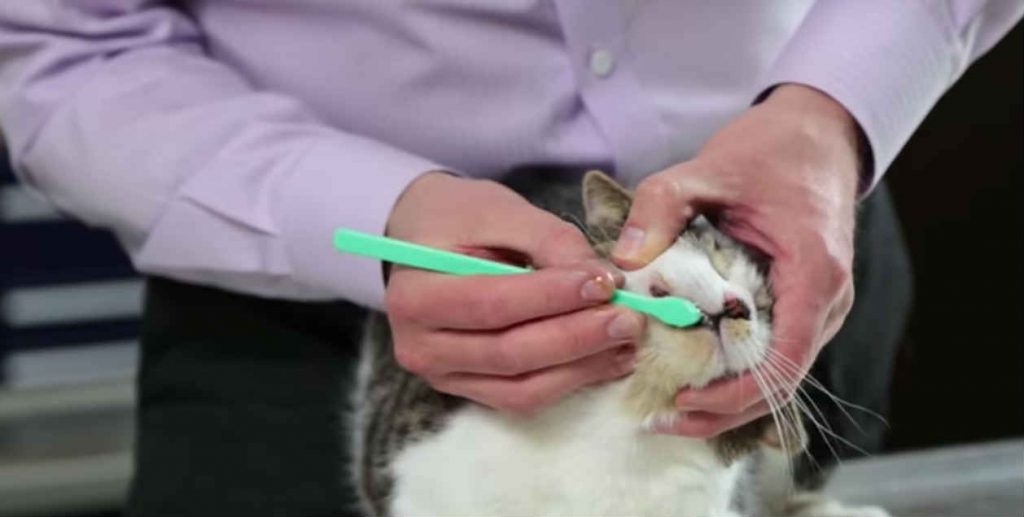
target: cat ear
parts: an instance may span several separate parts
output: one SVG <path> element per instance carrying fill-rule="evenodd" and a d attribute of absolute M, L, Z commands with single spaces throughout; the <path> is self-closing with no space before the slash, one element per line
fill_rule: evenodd
<path fill-rule="evenodd" d="M 611 241 L 617 240 L 620 231 L 628 215 L 632 200 L 630 193 L 615 181 L 600 171 L 593 170 L 586 173 L 583 182 L 583 201 L 588 229 L 594 237 Z"/>

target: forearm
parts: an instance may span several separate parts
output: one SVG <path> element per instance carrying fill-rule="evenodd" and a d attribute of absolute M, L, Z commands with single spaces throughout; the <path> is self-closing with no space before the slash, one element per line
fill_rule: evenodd
<path fill-rule="evenodd" d="M 256 91 L 232 70 L 202 54 L 199 31 L 187 18 L 169 7 L 142 7 L 143 2 L 107 0 L 76 8 L 54 7 L 52 3 L 14 2 L 0 10 L 0 114 L 14 164 L 24 180 L 62 209 L 89 223 L 114 230 L 141 271 L 267 296 L 304 299 L 343 298 L 378 307 L 383 293 L 377 263 L 334 253 L 330 246 L 331 228 L 343 225 L 370 232 L 383 232 L 391 205 L 408 182 L 438 165 L 390 146 L 325 127 L 298 102 L 284 96 Z"/>

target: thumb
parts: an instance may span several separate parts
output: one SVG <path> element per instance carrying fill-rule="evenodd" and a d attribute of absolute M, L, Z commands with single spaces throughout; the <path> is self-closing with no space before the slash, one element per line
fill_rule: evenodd
<path fill-rule="evenodd" d="M 611 258 L 618 266 L 628 270 L 643 267 L 667 249 L 676 239 L 696 212 L 695 204 L 699 197 L 700 181 L 690 181 L 694 174 L 685 164 L 648 177 L 637 186 L 629 215 L 624 224 Z"/>

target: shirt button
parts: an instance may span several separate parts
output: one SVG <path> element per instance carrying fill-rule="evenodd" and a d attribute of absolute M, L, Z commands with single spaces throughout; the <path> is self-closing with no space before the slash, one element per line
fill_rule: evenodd
<path fill-rule="evenodd" d="M 597 49 L 591 52 L 589 60 L 589 66 L 591 73 L 600 78 L 607 77 L 613 71 L 615 63 L 615 59 L 612 53 L 606 49 Z"/>

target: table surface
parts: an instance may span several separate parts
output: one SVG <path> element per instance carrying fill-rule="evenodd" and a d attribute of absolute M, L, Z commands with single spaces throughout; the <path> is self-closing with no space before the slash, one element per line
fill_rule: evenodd
<path fill-rule="evenodd" d="M 844 463 L 830 481 L 827 490 L 845 501 L 882 506 L 895 516 L 904 517 L 1024 516 L 1024 439 L 1011 440 L 941 448 L 855 460 Z"/>

